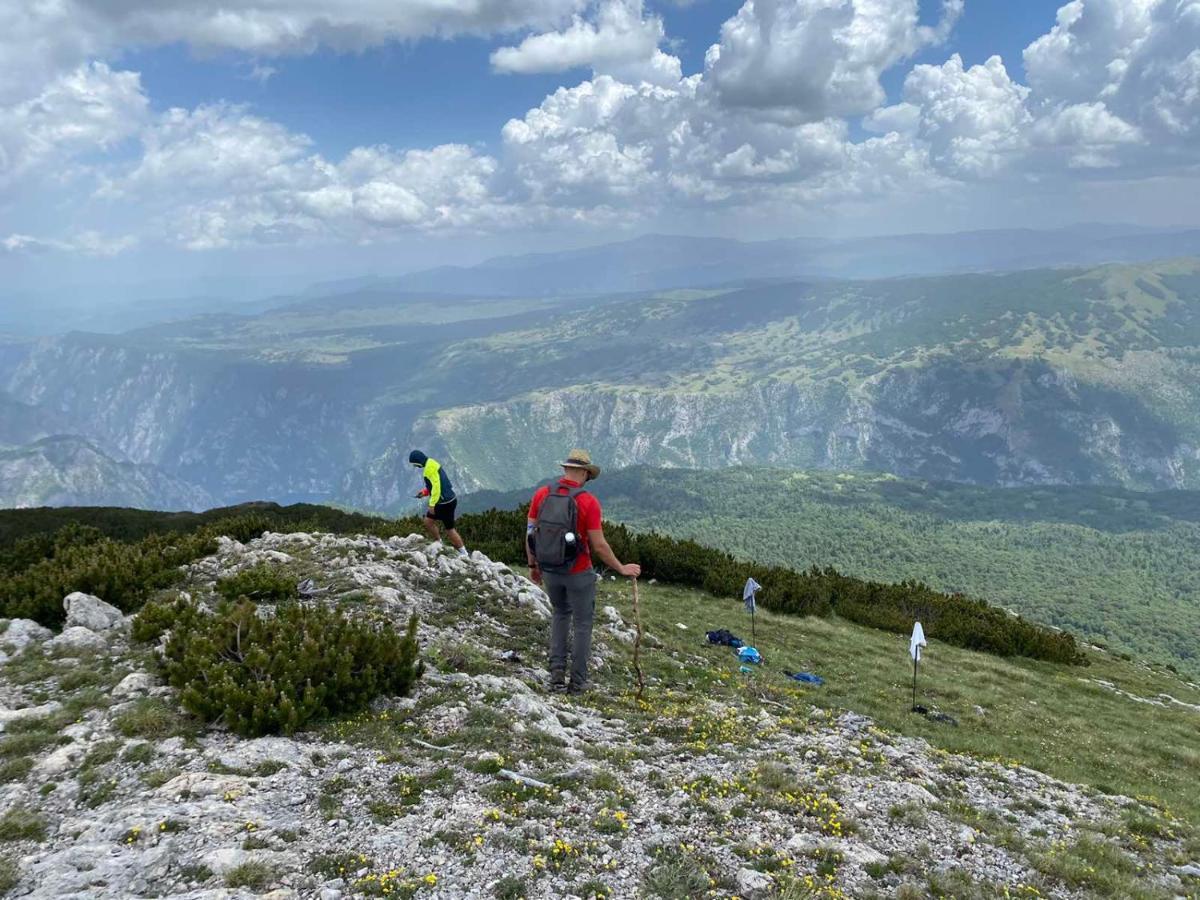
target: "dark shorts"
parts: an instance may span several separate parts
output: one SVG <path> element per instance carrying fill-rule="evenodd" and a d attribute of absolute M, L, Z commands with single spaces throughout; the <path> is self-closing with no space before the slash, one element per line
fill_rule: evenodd
<path fill-rule="evenodd" d="M 432 518 L 441 523 L 448 529 L 455 529 L 456 517 L 457 498 L 449 501 L 437 504 L 434 508 Z"/>

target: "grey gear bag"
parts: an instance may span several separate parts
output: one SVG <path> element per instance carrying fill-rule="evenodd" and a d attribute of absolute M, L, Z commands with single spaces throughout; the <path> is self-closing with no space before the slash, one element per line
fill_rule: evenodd
<path fill-rule="evenodd" d="M 529 539 L 534 558 L 542 571 L 557 574 L 568 574 L 580 552 L 584 537 L 577 533 L 578 509 L 576 498 L 585 491 L 583 487 L 570 489 L 567 493 L 559 493 L 553 489 L 543 501 Z"/>

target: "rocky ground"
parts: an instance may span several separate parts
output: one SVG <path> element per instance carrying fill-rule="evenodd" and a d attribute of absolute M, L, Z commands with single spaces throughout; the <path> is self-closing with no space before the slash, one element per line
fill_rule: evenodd
<path fill-rule="evenodd" d="M 185 569 L 182 590 L 206 599 L 220 576 L 264 563 L 318 583 L 317 603 L 386 610 L 402 626 L 416 610 L 428 670 L 411 697 L 381 700 L 371 710 L 300 735 L 243 740 L 190 719 L 157 677 L 153 648 L 130 642 L 128 619 L 96 598 L 76 593 L 65 599 L 68 625 L 57 637 L 30 622 L 12 620 L 0 634 L 0 844 L 0 892 L 13 897 L 430 897 L 856 897 L 1127 896 L 1194 896 L 1200 867 L 1178 866 L 1176 829 L 1166 813 L 1145 802 L 1064 784 L 1010 763 L 952 756 L 919 741 L 883 732 L 864 716 L 817 711 L 798 688 L 772 692 L 747 689 L 725 656 L 697 644 L 692 652 L 648 649 L 649 689 L 641 701 L 629 691 L 630 626 L 614 608 L 597 611 L 596 689 L 581 697 L 550 696 L 540 688 L 547 598 L 527 580 L 479 554 L 463 560 L 418 537 L 384 539 L 272 533 L 246 545 L 224 540 L 218 553 Z"/>

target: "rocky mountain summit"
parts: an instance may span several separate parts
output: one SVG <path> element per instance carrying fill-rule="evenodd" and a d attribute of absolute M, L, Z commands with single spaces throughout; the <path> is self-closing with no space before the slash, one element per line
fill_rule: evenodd
<path fill-rule="evenodd" d="M 426 670 L 410 697 L 378 699 L 368 710 L 289 736 L 242 739 L 217 726 L 204 727 L 182 710 L 175 689 L 161 683 L 155 647 L 132 640 L 130 619 L 97 597 L 76 593 L 65 598 L 66 626 L 59 636 L 25 619 L 0 624 L 0 848 L 0 895 L 35 898 L 189 897 L 345 898 L 367 896 L 450 898 L 1089 896 L 1102 893 L 1079 867 L 1111 871 L 1147 897 L 1195 896 L 1200 866 L 1181 860 L 1178 834 L 1170 815 L 1148 802 L 1060 782 L 1011 762 L 954 755 L 880 728 L 863 715 L 817 709 L 799 685 L 769 689 L 739 672 L 736 659 L 700 643 L 683 645 L 650 634 L 642 651 L 649 676 L 644 698 L 634 696 L 628 618 L 613 605 L 597 610 L 594 690 L 579 697 L 548 695 L 540 687 L 549 601 L 529 580 L 477 552 L 465 560 L 418 536 L 389 538 L 268 533 L 246 544 L 223 539 L 216 554 L 185 567 L 182 593 L 210 604 L 220 578 L 264 566 L 313 583 L 299 601 L 405 621 L 416 612 Z"/>

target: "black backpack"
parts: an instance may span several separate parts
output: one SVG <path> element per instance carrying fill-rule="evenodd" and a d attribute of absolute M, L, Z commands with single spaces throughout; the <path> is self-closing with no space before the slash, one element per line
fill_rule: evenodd
<path fill-rule="evenodd" d="M 576 498 L 585 491 L 583 487 L 576 487 L 563 494 L 552 488 L 550 494 L 544 499 L 529 537 L 531 550 L 539 568 L 546 573 L 568 574 L 580 552 L 584 537 L 577 533 L 578 509 Z"/>

